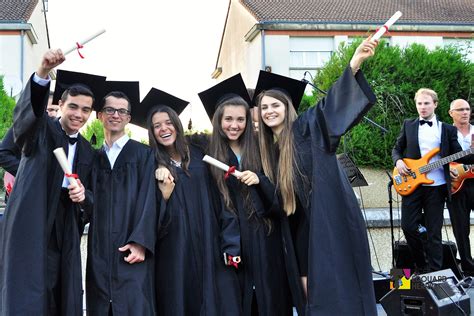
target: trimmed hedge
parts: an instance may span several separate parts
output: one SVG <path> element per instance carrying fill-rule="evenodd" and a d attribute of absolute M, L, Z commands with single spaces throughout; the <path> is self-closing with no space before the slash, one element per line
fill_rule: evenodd
<path fill-rule="evenodd" d="M 339 150 L 348 152 L 358 166 L 366 166 L 388 168 L 392 168 L 391 151 L 404 119 L 418 116 L 413 98 L 416 91 L 420 88 L 424 87 L 433 89 L 438 93 L 439 101 L 436 111 L 438 118 L 445 122 L 452 122 L 448 113 L 450 101 L 461 97 L 473 105 L 474 97 L 473 93 L 474 81 L 474 64 L 467 59 L 463 50 L 455 46 L 450 46 L 429 50 L 423 45 L 416 44 L 403 48 L 387 45 L 383 40 L 377 48 L 375 56 L 363 63 L 362 69 L 377 98 L 377 102 L 367 115 L 367 117 L 388 129 L 388 133 L 383 133 L 376 127 L 364 120 L 356 126 L 344 137 Z M 349 46 L 341 45 L 324 68 L 319 71 L 313 83 L 325 91 L 334 83 L 343 71 L 361 40 L 360 38 Z M 300 107 L 301 111 L 307 108 L 309 104 L 316 104 L 324 95 L 315 89 L 312 96 L 305 96 Z"/>

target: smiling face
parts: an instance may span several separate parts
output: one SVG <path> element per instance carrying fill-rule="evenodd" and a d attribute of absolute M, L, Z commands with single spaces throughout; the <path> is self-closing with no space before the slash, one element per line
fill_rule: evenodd
<path fill-rule="evenodd" d="M 176 139 L 176 130 L 167 112 L 156 112 L 152 117 L 153 134 L 158 143 L 167 148 L 170 148 L 174 146 Z"/>
<path fill-rule="evenodd" d="M 283 129 L 286 111 L 285 105 L 280 101 L 276 98 L 266 95 L 262 97 L 260 104 L 261 116 L 263 123 L 272 129 L 273 133 L 278 135 L 281 131 Z"/>
<path fill-rule="evenodd" d="M 76 134 L 82 126 L 86 123 L 89 117 L 92 112 L 92 107 L 93 101 L 92 97 L 83 95 L 78 95 L 74 96 L 68 95 L 65 101 L 59 101 L 60 106 L 62 115 L 60 121 L 61 126 L 68 135 Z"/>
<path fill-rule="evenodd" d="M 221 122 L 221 126 L 222 130 L 227 137 L 229 141 L 237 141 L 244 132 L 246 125 L 246 108 L 243 106 L 225 105 L 224 109 Z"/>
<path fill-rule="evenodd" d="M 118 98 L 113 96 L 108 96 L 105 101 L 102 110 L 98 114 L 99 119 L 102 121 L 105 130 L 114 133 L 125 133 L 125 127 L 130 121 L 131 117 L 129 113 L 129 105 L 127 100 L 122 98 Z"/>

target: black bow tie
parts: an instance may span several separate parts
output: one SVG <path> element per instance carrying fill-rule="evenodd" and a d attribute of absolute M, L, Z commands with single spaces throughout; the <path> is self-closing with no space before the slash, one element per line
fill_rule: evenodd
<path fill-rule="evenodd" d="M 425 124 L 425 123 L 429 125 L 430 127 L 434 124 L 432 123 L 434 122 L 425 120 L 420 120 L 419 123 L 421 125 Z"/>
<path fill-rule="evenodd" d="M 65 135 L 66 139 L 68 140 L 69 144 L 74 145 L 78 140 L 78 138 L 76 137 L 71 137 L 67 135 Z"/>

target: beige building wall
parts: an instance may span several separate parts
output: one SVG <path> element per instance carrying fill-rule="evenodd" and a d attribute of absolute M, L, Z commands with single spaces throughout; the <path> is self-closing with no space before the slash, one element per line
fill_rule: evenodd
<path fill-rule="evenodd" d="M 260 49 L 261 45 L 257 37 L 249 42 L 245 41 L 245 36 L 256 22 L 255 18 L 240 4 L 238 0 L 232 0 L 229 9 L 227 22 L 223 33 L 223 37 L 221 45 L 221 50 L 217 66 L 222 68 L 222 72 L 216 80 L 222 81 L 237 73 L 241 72 L 247 85 L 250 74 L 257 72 L 261 64 L 261 56 Z M 258 65 L 257 69 L 253 68 Z"/>

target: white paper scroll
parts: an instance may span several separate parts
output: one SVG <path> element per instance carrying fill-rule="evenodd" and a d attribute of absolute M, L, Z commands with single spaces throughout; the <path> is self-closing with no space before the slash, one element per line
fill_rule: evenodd
<path fill-rule="evenodd" d="M 67 158 L 63 148 L 61 147 L 54 149 L 53 152 L 57 159 L 62 169 L 65 174 L 70 174 L 72 173 L 69 167 L 68 159 Z M 74 177 L 67 177 L 67 178 L 72 185 L 77 187 L 79 185 Z"/>
<path fill-rule="evenodd" d="M 230 167 L 227 165 L 223 163 L 218 160 L 211 157 L 207 155 L 205 155 L 202 160 L 207 163 L 212 165 L 226 172 L 228 172 L 228 171 Z M 236 170 L 232 173 L 231 174 L 236 177 L 240 177 L 242 173 L 240 171 Z"/>
<path fill-rule="evenodd" d="M 82 46 L 99 36 L 104 33 L 107 30 L 103 29 L 85 39 L 77 43 L 81 46 Z M 75 44 L 75 45 L 64 51 L 63 52 L 64 55 L 66 55 L 77 49 L 77 44 Z"/>
<path fill-rule="evenodd" d="M 378 30 L 374 35 L 372 38 L 372 40 L 379 40 L 384 34 L 402 15 L 403 14 L 399 11 L 397 11 L 384 25 L 384 26 L 379 29 Z"/>

